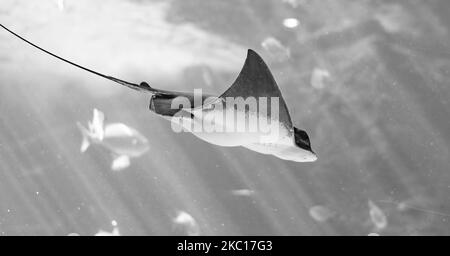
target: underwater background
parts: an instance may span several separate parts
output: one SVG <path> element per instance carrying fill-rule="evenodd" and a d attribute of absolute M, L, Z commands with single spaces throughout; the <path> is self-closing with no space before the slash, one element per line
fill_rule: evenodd
<path fill-rule="evenodd" d="M 196 88 L 217 95 L 226 90 L 237 76 L 244 62 L 248 47 L 258 52 L 268 64 L 286 100 L 294 124 L 309 134 L 312 146 L 319 158 L 314 163 L 295 163 L 256 153 L 243 148 L 225 148 L 211 145 L 188 133 L 173 133 L 170 123 L 148 110 L 149 97 L 75 68 L 38 51 L 0 29 L 0 235 L 94 235 L 101 231 L 124 235 L 367 235 L 373 233 L 384 235 L 450 235 L 450 2 L 446 0 L 361 1 L 329 0 L 184 0 L 158 1 L 132 0 L 49 0 L 44 1 L 2 0 L 0 4 L 0 23 L 46 49 L 97 71 L 137 83 L 144 81 L 157 88 L 190 92 Z M 94 107 L 104 112 L 108 122 L 121 122 L 141 132 L 148 140 L 149 150 L 140 157 L 131 159 L 131 166 L 119 172 L 111 170 L 112 153 L 99 145 L 93 145 L 84 153 L 80 152 L 82 136 L 76 125 L 91 120 Z"/>

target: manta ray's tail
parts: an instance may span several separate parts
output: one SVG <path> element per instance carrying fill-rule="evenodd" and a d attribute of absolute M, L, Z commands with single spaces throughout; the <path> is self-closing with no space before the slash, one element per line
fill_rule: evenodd
<path fill-rule="evenodd" d="M 137 91 L 155 93 L 158 91 L 151 87 L 145 82 L 139 84 L 128 82 L 124 80 L 119 79 L 112 76 L 106 75 L 96 71 L 92 70 L 80 65 L 59 56 L 38 46 L 17 34 L 6 27 L 0 23 L 0 27 L 7 31 L 16 37 L 37 49 L 62 61 L 81 69 L 96 75 L 117 83 Z"/>

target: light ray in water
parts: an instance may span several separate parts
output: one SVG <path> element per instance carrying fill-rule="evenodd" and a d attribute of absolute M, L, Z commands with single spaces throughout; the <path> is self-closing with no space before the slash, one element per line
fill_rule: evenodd
<path fill-rule="evenodd" d="M 387 200 L 378 200 L 377 202 L 383 203 L 387 203 L 396 205 L 398 210 L 401 211 L 403 211 L 407 209 L 410 209 L 425 213 L 433 215 L 436 215 L 446 217 L 450 217 L 450 214 L 438 211 L 428 209 L 411 205 L 407 203 L 403 202 L 399 202 Z"/>

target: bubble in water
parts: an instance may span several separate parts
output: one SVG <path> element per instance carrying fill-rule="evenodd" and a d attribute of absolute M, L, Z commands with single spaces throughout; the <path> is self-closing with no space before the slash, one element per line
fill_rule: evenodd
<path fill-rule="evenodd" d="M 81 236 L 77 233 L 70 233 L 66 236 Z"/>
<path fill-rule="evenodd" d="M 377 233 L 369 233 L 368 236 L 381 236 Z"/>
<path fill-rule="evenodd" d="M 369 200 L 368 202 L 369 208 L 369 212 L 371 220 L 374 225 L 376 229 L 381 230 L 387 227 L 387 218 L 385 214 L 373 201 Z"/>

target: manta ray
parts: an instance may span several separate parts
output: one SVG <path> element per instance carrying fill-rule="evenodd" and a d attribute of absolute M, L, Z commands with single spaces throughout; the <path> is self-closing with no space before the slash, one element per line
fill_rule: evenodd
<path fill-rule="evenodd" d="M 231 86 L 220 95 L 201 94 L 199 97 L 196 93 L 171 91 L 157 89 L 144 82 L 138 84 L 129 82 L 91 70 L 54 54 L 32 43 L 0 24 L 0 26 L 15 36 L 43 52 L 79 68 L 137 91 L 151 94 L 149 108 L 153 112 L 179 126 L 185 131 L 190 132 L 202 140 L 215 145 L 227 147 L 243 147 L 256 152 L 277 157 L 284 160 L 299 162 L 311 162 L 317 160 L 317 155 L 313 152 L 308 134 L 304 131 L 294 126 L 287 105 L 277 84 L 269 68 L 262 58 L 254 50 L 248 49 L 245 62 L 238 76 Z M 242 99 L 241 104 L 227 104 L 231 101 L 236 103 L 236 99 Z M 259 128 L 253 130 L 247 129 L 250 126 Z M 248 127 L 240 130 L 235 127 Z M 225 116 L 233 118 L 222 118 Z"/>

